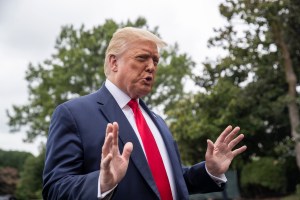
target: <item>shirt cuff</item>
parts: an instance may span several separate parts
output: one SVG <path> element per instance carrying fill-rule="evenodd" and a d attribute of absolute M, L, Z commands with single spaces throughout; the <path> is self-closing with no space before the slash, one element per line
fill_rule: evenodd
<path fill-rule="evenodd" d="M 218 186 L 219 186 L 220 188 L 222 183 L 226 183 L 227 182 L 227 178 L 226 178 L 225 174 L 221 174 L 221 175 L 217 177 L 218 176 L 213 176 L 213 175 L 209 173 L 206 167 L 206 164 L 205 166 L 206 172 L 207 172 L 209 176 L 213 179 Z"/>
<path fill-rule="evenodd" d="M 103 193 L 101 193 L 100 182 L 100 176 L 99 174 L 98 183 L 98 192 L 97 197 L 98 199 L 102 199 L 112 192 L 117 186 L 116 184 L 112 189 L 111 189 Z"/>

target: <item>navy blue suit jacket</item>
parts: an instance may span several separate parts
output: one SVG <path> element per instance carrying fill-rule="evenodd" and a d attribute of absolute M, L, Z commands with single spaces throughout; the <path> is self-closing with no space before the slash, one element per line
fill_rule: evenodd
<path fill-rule="evenodd" d="M 104 85 L 97 92 L 64 103 L 58 106 L 53 114 L 49 130 L 49 135 L 46 148 L 46 158 L 43 176 L 43 199 L 83 199 L 88 200 L 97 199 L 99 170 L 101 158 L 101 151 L 104 141 L 107 123 L 118 122 L 119 126 L 119 147 L 122 152 L 125 143 L 129 142 L 133 142 L 133 151 L 131 155 L 128 169 L 125 176 L 115 189 L 112 199 L 152 200 L 159 199 L 159 193 L 156 187 L 140 143 L 129 122 L 113 97 Z M 178 199 L 188 199 L 189 193 L 220 191 L 224 187 L 219 187 L 209 176 L 206 171 L 203 162 L 190 167 L 182 167 L 177 146 L 168 128 L 162 118 L 150 111 L 144 103 L 140 101 L 141 105 L 152 119 L 161 134 L 167 149 L 173 171 Z"/>

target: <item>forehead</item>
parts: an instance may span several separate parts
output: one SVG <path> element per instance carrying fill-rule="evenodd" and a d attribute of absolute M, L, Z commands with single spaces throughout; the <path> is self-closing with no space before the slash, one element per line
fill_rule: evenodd
<path fill-rule="evenodd" d="M 127 45 L 125 52 L 127 52 L 126 51 L 134 54 L 141 53 L 148 53 L 153 55 L 157 55 L 158 57 L 158 49 L 156 43 L 152 41 L 146 40 L 137 40 Z"/>

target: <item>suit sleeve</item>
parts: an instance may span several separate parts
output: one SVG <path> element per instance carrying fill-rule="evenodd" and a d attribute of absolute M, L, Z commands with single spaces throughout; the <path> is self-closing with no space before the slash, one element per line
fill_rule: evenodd
<path fill-rule="evenodd" d="M 205 168 L 205 162 L 201 162 L 191 167 L 184 167 L 183 170 L 184 177 L 189 193 L 189 194 L 202 193 L 216 192 L 224 190 L 225 184 L 226 183 L 221 184 L 221 187 L 210 177 Z"/>
<path fill-rule="evenodd" d="M 58 107 L 53 114 L 49 130 L 49 135 L 46 147 L 47 149 L 46 154 L 45 165 L 43 175 L 43 198 L 52 200 L 59 199 L 97 199 L 97 188 L 98 184 L 99 170 L 94 172 L 86 173 L 83 170 L 83 166 L 84 162 L 82 146 L 80 135 L 77 130 L 76 122 L 70 111 L 64 103 Z"/>

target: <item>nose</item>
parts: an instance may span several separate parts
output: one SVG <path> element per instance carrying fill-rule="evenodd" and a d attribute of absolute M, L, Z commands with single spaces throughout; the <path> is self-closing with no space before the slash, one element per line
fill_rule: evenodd
<path fill-rule="evenodd" d="M 155 72 L 156 68 L 156 65 L 155 65 L 153 60 L 150 60 L 147 64 L 146 68 L 146 72 L 152 73 Z"/>

